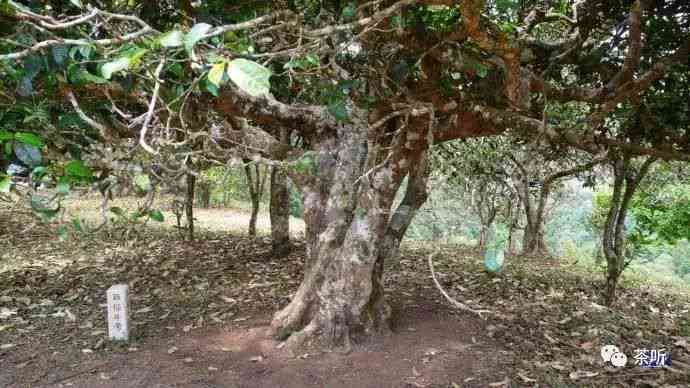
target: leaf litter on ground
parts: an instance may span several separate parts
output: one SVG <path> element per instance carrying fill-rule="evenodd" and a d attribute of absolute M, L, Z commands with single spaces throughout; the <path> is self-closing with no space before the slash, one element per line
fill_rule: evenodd
<path fill-rule="evenodd" d="M 258 314 L 273 311 L 286 304 L 301 280 L 304 250 L 301 245 L 288 257 L 278 260 L 270 256 L 270 240 L 217 233 L 200 234 L 195 242 L 181 240 L 177 233 L 154 228 L 141 230 L 136 239 L 124 241 L 108 233 L 61 242 L 48 228 L 38 225 L 27 230 L 23 224 L 0 213 L 0 243 L 5 247 L 0 258 L 0 355 L 39 343 L 56 350 L 71 347 L 77 352 L 132 351 L 148 338 L 166 336 L 170 328 L 186 333 L 201 327 L 239 324 Z M 690 378 L 690 299 L 685 295 L 667 294 L 651 287 L 621 287 L 617 303 L 612 310 L 600 304 L 601 278 L 545 258 L 509 258 L 501 275 L 484 273 L 481 257 L 475 250 L 448 245 L 443 247 L 434 264 L 439 283 L 458 300 L 492 310 L 486 317 L 486 334 L 506 349 L 503 354 L 511 365 L 509 377 L 497 376 L 496 384 L 507 385 L 511 382 L 528 385 L 581 384 L 606 387 L 616 384 L 635 386 L 683 386 Z M 435 295 L 436 308 L 452 309 L 435 288 L 426 264 L 426 257 L 437 244 L 405 243 L 399 262 L 387 264 L 385 286 L 393 304 L 417 304 L 420 293 Z M 115 283 L 128 283 L 131 289 L 132 319 L 134 337 L 127 347 L 119 347 L 104 339 L 107 334 L 105 318 L 105 290 Z M 671 368 L 643 369 L 631 365 L 634 349 L 666 349 L 673 361 Z M 629 356 L 629 367 L 618 369 L 604 365 L 598 351 L 604 344 L 614 344 Z M 471 319 L 467 312 L 457 311 L 457 319 Z"/>

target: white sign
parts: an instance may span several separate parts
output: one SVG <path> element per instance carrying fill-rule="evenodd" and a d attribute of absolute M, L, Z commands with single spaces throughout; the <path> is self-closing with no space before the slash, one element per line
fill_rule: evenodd
<path fill-rule="evenodd" d="M 107 309 L 109 339 L 114 340 L 118 340 L 127 341 L 129 337 L 129 308 L 128 297 L 129 292 L 128 285 L 122 284 L 118 284 L 110 287 L 107 291 Z"/>

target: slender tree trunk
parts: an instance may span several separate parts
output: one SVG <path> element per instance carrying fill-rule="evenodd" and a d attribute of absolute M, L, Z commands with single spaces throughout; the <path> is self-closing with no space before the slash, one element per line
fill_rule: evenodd
<path fill-rule="evenodd" d="M 211 192 L 211 187 L 209 183 L 204 181 L 196 182 L 197 190 L 199 193 L 199 206 L 202 208 L 210 208 Z"/>
<path fill-rule="evenodd" d="M 228 180 L 230 175 L 230 171 L 231 170 L 226 167 L 221 181 L 222 195 L 222 206 L 223 208 L 227 208 L 228 204 Z"/>
<path fill-rule="evenodd" d="M 191 174 L 186 174 L 186 187 L 185 210 L 187 222 L 187 227 L 188 237 L 190 241 L 194 240 L 194 217 L 193 212 L 195 193 L 195 187 L 196 177 Z"/>
<path fill-rule="evenodd" d="M 272 249 L 273 256 L 282 257 L 286 255 L 290 252 L 291 248 L 289 230 L 289 194 L 286 174 L 277 166 L 272 167 L 270 185 L 270 204 L 269 208 L 271 225 Z"/>
<path fill-rule="evenodd" d="M 625 245 L 626 241 L 624 223 L 634 194 L 640 182 L 648 172 L 651 165 L 655 160 L 651 157 L 644 161 L 638 172 L 633 169 L 630 155 L 624 155 L 613 161 L 614 177 L 614 189 L 609 210 L 604 228 L 602 246 L 607 263 L 607 274 L 604 295 L 604 303 L 610 307 L 615 301 L 617 286 L 620 276 L 629 263 L 626 259 Z"/>
<path fill-rule="evenodd" d="M 518 200 L 514 207 L 510 204 L 508 205 L 509 209 L 508 220 L 509 223 L 508 228 L 508 255 L 512 257 L 517 254 L 517 243 L 516 232 L 519 227 L 520 205 Z"/>
<path fill-rule="evenodd" d="M 252 208 L 248 231 L 249 236 L 256 236 L 256 225 L 260 208 L 260 202 L 263 192 L 263 188 L 265 180 L 265 175 L 262 177 L 260 166 L 258 164 L 254 164 L 254 173 L 249 163 L 245 163 L 245 172 L 249 189 Z"/>
<path fill-rule="evenodd" d="M 486 204 L 487 214 L 481 217 L 482 223 L 480 227 L 479 250 L 483 253 L 486 249 L 489 242 L 493 237 L 491 233 L 491 229 L 493 226 L 496 214 L 496 209 L 492 205 Z"/>

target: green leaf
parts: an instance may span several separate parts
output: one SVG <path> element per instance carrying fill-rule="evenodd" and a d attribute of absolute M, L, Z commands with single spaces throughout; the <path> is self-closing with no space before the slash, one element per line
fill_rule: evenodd
<path fill-rule="evenodd" d="M 288 62 L 284 66 L 285 69 L 296 69 L 307 70 L 319 66 L 320 62 L 319 57 L 313 54 L 309 54 L 304 57 L 293 58 Z"/>
<path fill-rule="evenodd" d="M 160 210 L 151 210 L 149 213 L 149 217 L 155 221 L 159 222 L 163 222 L 164 220 L 164 216 Z"/>
<path fill-rule="evenodd" d="M 0 130 L 0 141 L 14 140 L 14 134 L 11 132 L 4 130 Z"/>
<path fill-rule="evenodd" d="M 131 62 L 130 58 L 122 57 L 107 63 L 102 66 L 101 71 L 102 74 L 105 79 L 111 79 L 112 75 L 113 74 L 120 71 L 127 70 L 130 66 Z"/>
<path fill-rule="evenodd" d="M 31 208 L 42 217 L 44 221 L 48 221 L 53 218 L 58 214 L 61 209 L 60 203 L 57 203 L 55 207 L 50 207 L 51 202 L 50 198 L 47 198 L 39 195 L 33 194 L 30 199 Z"/>
<path fill-rule="evenodd" d="M 72 219 L 72 224 L 74 228 L 77 232 L 81 233 L 83 230 L 80 219 L 75 217 L 75 218 Z"/>
<path fill-rule="evenodd" d="M 348 117 L 348 112 L 345 103 L 341 102 L 336 102 L 328 105 L 328 112 L 338 121 L 346 121 Z"/>
<path fill-rule="evenodd" d="M 61 242 L 63 242 L 67 240 L 68 238 L 68 231 L 66 225 L 63 224 L 58 227 L 58 237 Z"/>
<path fill-rule="evenodd" d="M 193 49 L 196 44 L 212 27 L 212 26 L 206 23 L 199 23 L 194 25 L 184 38 L 184 45 L 187 52 L 191 55 L 193 55 Z"/>
<path fill-rule="evenodd" d="M 168 71 L 176 77 L 181 79 L 184 75 L 184 70 L 183 66 L 178 63 L 173 63 L 175 64 L 170 65 L 168 69 Z"/>
<path fill-rule="evenodd" d="M 14 152 L 18 159 L 28 166 L 33 167 L 40 165 L 42 162 L 42 158 L 41 151 L 36 147 L 32 145 L 24 143 L 18 142 L 14 142 Z"/>
<path fill-rule="evenodd" d="M 356 9 L 354 3 L 349 3 L 345 8 L 344 6 L 342 13 L 342 17 L 347 20 L 353 19 L 355 17 Z"/>
<path fill-rule="evenodd" d="M 225 70 L 225 61 L 214 64 L 210 70 L 207 77 L 210 83 L 214 84 L 215 86 L 219 87 L 223 79 L 224 74 Z"/>
<path fill-rule="evenodd" d="M 243 91 L 255 97 L 268 94 L 270 89 L 270 81 L 271 71 L 265 67 L 255 62 L 241 58 L 228 62 L 227 73 L 230 79 Z"/>
<path fill-rule="evenodd" d="M 10 177 L 6 175 L 3 175 L 0 179 L 0 193 L 9 193 L 11 189 L 12 185 L 12 181 Z"/>
<path fill-rule="evenodd" d="M 77 84 L 86 84 L 91 83 L 100 84 L 104 84 L 109 82 L 108 80 L 102 77 L 95 75 L 84 69 L 80 65 L 76 64 L 71 64 L 67 69 L 68 79 L 69 77 L 70 82 Z"/>
<path fill-rule="evenodd" d="M 163 47 L 173 48 L 182 46 L 184 41 L 184 33 L 178 30 L 174 30 L 166 33 L 162 35 L 159 39 L 160 42 Z"/>
<path fill-rule="evenodd" d="M 298 159 L 292 163 L 294 169 L 297 173 L 302 174 L 310 174 L 315 173 L 316 168 L 317 164 L 316 159 L 315 152 L 311 151 L 307 151 Z"/>
<path fill-rule="evenodd" d="M 69 181 L 66 177 L 61 177 L 58 182 L 57 186 L 57 190 L 59 194 L 64 195 L 68 195 L 70 190 L 70 186 Z"/>
<path fill-rule="evenodd" d="M 148 49 L 142 48 L 135 48 L 130 50 L 128 50 L 125 54 L 125 58 L 126 56 L 129 60 L 129 67 L 133 67 L 137 66 L 140 62 L 142 57 L 148 52 Z"/>
<path fill-rule="evenodd" d="M 70 0 L 70 3 L 79 8 L 83 8 L 83 4 L 82 4 L 81 0 Z"/>
<path fill-rule="evenodd" d="M 144 192 L 149 192 L 152 188 L 151 182 L 149 176 L 145 174 L 139 174 L 134 177 L 134 180 L 135 186 Z"/>
<path fill-rule="evenodd" d="M 69 178 L 79 180 L 90 180 L 93 178 L 93 174 L 90 168 L 83 163 L 82 161 L 78 160 L 71 160 L 65 167 L 65 173 Z"/>
<path fill-rule="evenodd" d="M 485 78 L 488 74 L 488 68 L 487 66 L 480 63 L 477 63 L 475 67 L 476 72 L 477 76 L 481 78 Z"/>
<path fill-rule="evenodd" d="M 35 134 L 27 132 L 17 132 L 14 136 L 15 140 L 32 146 L 37 148 L 41 148 L 45 145 L 40 137 Z"/>
<path fill-rule="evenodd" d="M 90 45 L 83 45 L 77 46 L 71 48 L 69 52 L 70 57 L 75 60 L 82 59 L 82 60 L 86 59 L 90 59 L 92 55 L 96 52 L 95 47 Z M 78 54 L 80 58 L 77 57 L 77 53 Z"/>
<path fill-rule="evenodd" d="M 13 151 L 12 152 L 14 142 L 6 142 L 4 148 L 5 154 L 7 157 L 11 156 Z"/>
<path fill-rule="evenodd" d="M 47 171 L 47 168 L 44 166 L 39 166 L 35 168 L 34 168 L 32 172 L 32 176 L 34 180 L 38 180 L 39 179 L 45 175 Z"/>
<path fill-rule="evenodd" d="M 210 82 L 208 79 L 202 81 L 204 89 L 205 89 L 214 96 L 216 97 L 220 96 L 220 91 L 219 87 Z"/>
<path fill-rule="evenodd" d="M 62 66 L 69 57 L 69 46 L 65 45 L 58 45 L 52 47 L 51 51 L 53 59 L 58 66 Z"/>

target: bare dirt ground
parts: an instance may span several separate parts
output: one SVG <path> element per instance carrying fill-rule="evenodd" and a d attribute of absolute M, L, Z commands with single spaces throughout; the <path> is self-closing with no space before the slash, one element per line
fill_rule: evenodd
<path fill-rule="evenodd" d="M 454 310 L 435 289 L 426 264 L 430 245 L 407 244 L 400 262 L 389 264 L 385 286 L 395 311 L 393 332 L 361 343 L 348 354 L 308 347 L 298 354 L 288 354 L 265 334 L 272 313 L 287 303 L 300 281 L 304 250 L 298 243 L 293 253 L 282 260 L 271 257 L 269 240 L 206 231 L 194 242 L 183 241 L 168 229 L 146 228 L 124 240 L 107 231 L 95 236 L 76 236 L 64 242 L 58 241 L 54 228 L 34 225 L 21 214 L 0 211 L 0 347 L 0 387 L 374 387 L 647 386 L 682 387 L 690 380 L 690 300 L 684 295 L 666 294 L 654 287 L 624 284 L 615 310 L 598 305 L 599 279 L 544 260 L 515 259 L 499 277 L 483 273 L 480 258 L 469 248 L 444 246 L 435 262 L 441 284 L 454 296 L 471 305 L 492 310 L 482 317 Z M 117 282 L 128 283 L 132 291 L 132 339 L 127 345 L 106 342 L 105 289 Z M 652 371 L 631 365 L 619 369 L 604 365 L 598 353 L 601 345 L 615 343 L 631 357 L 634 347 L 665 348 L 673 359 L 673 366 Z"/>

